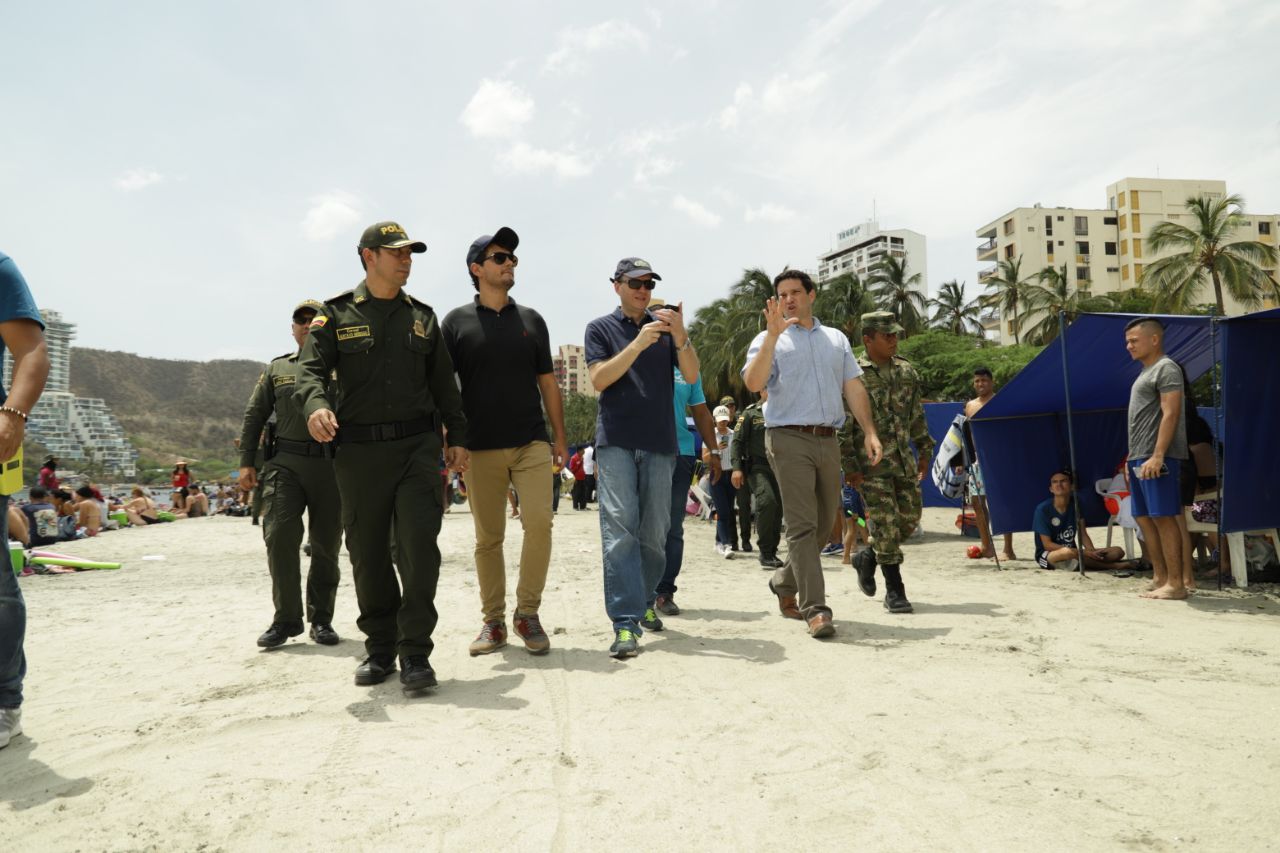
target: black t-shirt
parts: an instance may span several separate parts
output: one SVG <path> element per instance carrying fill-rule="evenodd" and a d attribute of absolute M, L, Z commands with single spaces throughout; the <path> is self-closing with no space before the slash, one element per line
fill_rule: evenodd
<path fill-rule="evenodd" d="M 442 322 L 443 337 L 460 381 L 464 412 L 467 419 L 470 451 L 520 447 L 534 441 L 548 441 L 548 434 L 537 377 L 554 372 L 546 323 L 537 311 L 511 301 L 497 312 L 480 304 L 477 296 L 473 302 L 451 310 Z"/>

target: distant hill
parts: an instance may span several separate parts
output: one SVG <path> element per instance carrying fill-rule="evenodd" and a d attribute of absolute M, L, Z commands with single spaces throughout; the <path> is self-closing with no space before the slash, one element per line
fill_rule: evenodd
<path fill-rule="evenodd" d="M 175 455 L 197 460 L 235 460 L 233 441 L 238 436 L 244 410 L 252 389 L 265 364 L 246 360 L 184 361 L 147 358 L 128 353 L 79 348 L 71 348 L 71 392 L 77 395 L 104 399 L 143 458 L 142 463 L 170 464 Z"/>

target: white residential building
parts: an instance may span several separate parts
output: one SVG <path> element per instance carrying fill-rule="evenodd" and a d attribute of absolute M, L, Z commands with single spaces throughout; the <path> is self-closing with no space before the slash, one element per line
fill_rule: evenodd
<path fill-rule="evenodd" d="M 579 345 L 560 345 L 558 355 L 553 357 L 553 364 L 556 380 L 563 394 L 577 393 L 595 397 L 597 393 L 591 383 L 587 367 L 584 347 Z"/>
<path fill-rule="evenodd" d="M 121 426 L 102 399 L 77 397 L 70 392 L 70 345 L 75 335 L 75 325 L 65 321 L 58 311 L 41 310 L 45 324 L 45 337 L 50 359 L 50 373 L 43 394 L 31 413 L 27 426 L 28 437 L 44 446 L 61 461 L 74 463 L 97 462 L 110 472 L 127 480 L 136 476 L 137 452 L 129 442 Z M 6 388 L 11 387 L 12 363 L 10 352 L 4 353 L 3 380 Z"/>
<path fill-rule="evenodd" d="M 877 262 L 887 256 L 907 261 L 907 275 L 920 274 L 919 291 L 928 296 L 927 248 L 925 235 L 906 229 L 881 230 L 877 221 L 869 220 L 861 224 L 839 232 L 836 247 L 818 256 L 819 264 L 816 281 L 823 283 L 845 273 L 853 272 L 865 280 Z"/>

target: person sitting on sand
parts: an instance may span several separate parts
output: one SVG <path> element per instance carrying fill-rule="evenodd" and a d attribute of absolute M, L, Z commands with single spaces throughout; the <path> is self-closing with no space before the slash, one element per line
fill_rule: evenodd
<path fill-rule="evenodd" d="M 207 496 L 201 487 L 197 486 L 190 486 L 188 495 L 186 512 L 189 518 L 205 517 L 209 515 L 209 501 Z"/>
<path fill-rule="evenodd" d="M 1045 569 L 1063 568 L 1073 570 L 1079 567 L 1079 555 L 1076 545 L 1076 516 L 1073 498 L 1074 475 L 1066 469 L 1054 472 L 1050 480 L 1051 498 L 1038 505 L 1033 516 L 1033 528 L 1036 549 L 1035 558 L 1038 565 Z M 1118 547 L 1095 548 L 1082 521 L 1080 527 L 1080 541 L 1084 546 L 1084 563 L 1086 569 L 1119 569 L 1132 571 L 1137 567 L 1131 562 L 1124 562 L 1124 550 Z"/>
<path fill-rule="evenodd" d="M 86 536 L 96 536 L 102 528 L 104 519 L 101 509 L 101 504 L 95 499 L 93 490 L 88 486 L 81 486 L 75 491 L 80 500 L 76 503 L 78 527 L 84 529 Z"/>
<path fill-rule="evenodd" d="M 30 547 L 29 527 L 25 514 L 11 501 L 7 508 L 8 530 L 9 538 L 15 541 L 21 542 L 24 547 Z"/>
<path fill-rule="evenodd" d="M 131 493 L 132 497 L 123 507 L 131 526 L 142 526 L 159 523 L 158 511 L 154 500 L 140 487 L 134 486 Z"/>

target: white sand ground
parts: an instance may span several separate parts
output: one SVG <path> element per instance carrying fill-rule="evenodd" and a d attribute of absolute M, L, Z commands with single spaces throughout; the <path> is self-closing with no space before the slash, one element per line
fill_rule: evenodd
<path fill-rule="evenodd" d="M 618 849 L 1029 850 L 1265 850 L 1279 847 L 1280 602 L 1261 594 L 1200 592 L 1186 604 L 1140 600 L 1135 580 L 1035 571 L 1025 559 L 1006 572 L 964 557 L 949 511 L 928 510 L 926 540 L 909 546 L 906 579 L 917 613 L 893 617 L 857 591 L 852 571 L 829 560 L 826 579 L 840 634 L 821 643 L 778 614 L 756 561 L 717 559 L 709 525 L 691 521 L 679 601 L 686 612 L 644 638 L 644 653 L 624 663 L 607 657 L 596 513 L 574 513 L 566 504 L 557 519 L 554 564 L 542 611 L 555 650 L 539 659 L 516 647 L 473 660 L 466 647 L 480 625 L 469 514 L 445 517 L 435 665 L 443 682 L 436 696 L 405 698 L 396 683 L 356 688 L 351 673 L 363 654 L 346 556 L 336 624 L 345 641 L 332 649 L 300 641 L 263 653 L 253 643 L 271 619 L 270 590 L 259 530 L 244 519 L 205 519 L 121 532 L 66 546 L 67 552 L 126 561 L 124 570 L 23 579 L 29 610 L 26 733 L 0 752 L 0 850 Z M 1030 536 L 1019 536 L 1020 556 L 1031 556 Z"/>

